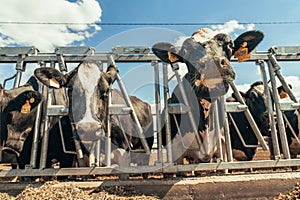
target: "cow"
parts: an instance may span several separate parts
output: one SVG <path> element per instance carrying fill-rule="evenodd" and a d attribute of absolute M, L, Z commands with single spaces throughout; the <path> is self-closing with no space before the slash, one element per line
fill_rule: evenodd
<path fill-rule="evenodd" d="M 99 62 L 89 59 L 87 59 L 82 62 L 74 69 L 65 75 L 53 68 L 42 67 L 35 70 L 34 74 L 41 82 L 50 87 L 55 89 L 64 87 L 68 89 L 69 109 L 69 118 L 73 127 L 81 143 L 88 149 L 91 147 L 89 146 L 97 141 L 103 141 L 108 130 L 107 124 L 109 113 L 108 114 L 109 104 L 108 104 L 110 92 L 112 104 L 125 104 L 124 98 L 119 90 L 115 89 L 111 89 L 110 85 L 116 80 L 118 71 L 115 65 L 109 65 L 106 72 L 103 71 Z M 136 153 L 127 154 L 131 150 L 143 150 L 143 146 L 136 129 L 136 125 L 133 121 L 130 115 L 113 115 L 110 120 L 111 126 L 111 139 L 113 146 L 112 158 L 120 165 L 129 165 L 131 158 L 135 157 L 136 163 L 141 164 L 146 164 L 149 160 L 149 155 Z M 153 123 L 150 105 L 134 96 L 129 97 L 141 126 L 148 145 L 151 149 L 154 141 L 153 130 Z"/>
<path fill-rule="evenodd" d="M 171 136 L 172 144 L 167 144 L 165 138 L 166 126 L 162 127 L 163 145 L 171 145 L 172 149 L 173 161 L 182 165 L 184 157 L 194 163 L 205 162 L 210 162 L 217 152 L 216 147 L 217 142 L 216 129 L 221 130 L 223 123 L 224 108 L 219 104 L 213 108 L 219 110 L 219 123 L 220 127 L 213 128 L 212 121 L 212 103 L 217 102 L 222 95 L 226 94 L 229 88 L 229 82 L 235 81 L 235 73 L 230 63 L 230 59 L 235 53 L 239 51 L 242 43 L 249 45 L 249 53 L 262 40 L 263 34 L 254 31 L 243 34 L 234 41 L 226 34 L 220 33 L 213 36 L 210 29 L 202 28 L 193 33 L 193 35 L 185 40 L 180 49 L 170 43 L 162 42 L 153 45 L 152 50 L 157 57 L 163 62 L 171 64 L 172 68 L 176 69 L 175 63 L 184 63 L 187 67 L 188 72 L 182 77 L 182 82 L 187 98 L 190 109 L 197 126 L 200 142 L 196 139 L 188 114 L 170 114 Z M 177 103 L 185 103 L 178 84 L 173 91 L 168 103 L 172 104 Z M 163 119 L 162 124 L 165 124 L 165 119 Z"/>
<path fill-rule="evenodd" d="M 26 165 L 30 165 L 30 159 L 33 141 L 34 127 L 38 110 L 38 104 L 44 103 L 45 99 L 43 95 L 38 92 L 38 80 L 32 75 L 25 85 L 15 88 L 7 90 L 0 87 L 1 99 L 1 124 L 2 158 L 1 162 L 12 163 L 14 168 L 16 168 L 16 163 L 20 169 L 24 169 Z M 47 153 L 46 167 L 51 167 L 54 162 L 59 162 L 61 167 L 70 167 L 73 165 L 74 155 L 64 153 L 58 123 L 59 118 L 55 117 L 51 117 L 49 124 L 50 124 L 49 131 L 49 147 Z M 69 119 L 65 117 L 60 118 L 65 145 L 69 151 L 75 151 L 73 137 Z M 64 92 L 61 90 L 55 92 L 54 98 L 57 103 L 65 102 Z M 41 147 L 41 140 L 44 136 L 41 134 L 38 144 L 37 158 L 36 163 L 32 163 L 36 166 L 40 165 L 39 162 Z M 44 128 L 42 120 L 41 123 L 41 128 L 38 133 L 42 133 Z M 46 109 L 42 109 L 42 119 L 45 115 Z"/>
<path fill-rule="evenodd" d="M 229 128 L 231 141 L 231 145 L 233 150 L 233 156 L 236 160 L 241 161 L 248 161 L 252 160 L 254 156 L 257 149 L 258 140 L 255 134 L 243 112 L 236 113 L 230 113 L 232 118 L 229 117 Z M 270 126 L 267 107 L 267 102 L 268 102 L 266 94 L 264 90 L 264 85 L 262 81 L 255 81 L 246 92 L 240 92 L 256 124 L 263 136 L 270 137 Z M 238 102 L 238 101 L 234 93 L 225 100 L 228 102 Z M 236 125 L 246 145 L 253 145 L 251 146 L 245 146 L 242 141 L 236 130 L 235 125 Z"/>
<path fill-rule="evenodd" d="M 274 159 L 274 155 L 272 146 L 272 142 L 270 128 L 270 124 L 268 116 L 267 105 L 267 97 L 264 91 L 264 86 L 262 81 L 258 81 L 253 83 L 250 88 L 246 93 L 240 92 L 254 119 L 257 125 L 263 136 L 267 137 L 270 148 L 270 153 L 271 159 Z M 236 124 L 240 132 L 243 139 L 247 145 L 253 145 L 253 147 L 245 147 L 242 143 L 240 138 L 237 133 L 232 121 L 229 121 L 231 142 L 233 151 L 233 156 L 236 160 L 241 161 L 251 161 L 255 154 L 257 149 L 258 141 L 255 135 L 243 113 L 231 113 L 232 117 Z M 300 155 L 300 145 L 295 138 L 286 120 L 284 120 L 284 124 L 285 128 L 287 141 L 289 148 L 291 158 L 296 158 L 299 153 Z M 289 110 L 285 111 L 282 111 L 295 133 L 299 133 L 299 115 L 297 110 Z M 277 88 L 280 99 L 288 98 L 288 95 L 282 86 Z M 234 93 L 231 97 L 227 98 L 227 102 L 237 102 Z M 279 135 L 278 127 L 278 124 L 276 123 L 277 134 L 278 133 Z M 281 144 L 279 140 L 279 146 L 281 150 Z M 293 87 L 289 84 L 288 84 L 291 89 Z M 272 104 L 274 104 L 273 97 L 272 100 Z M 273 96 L 271 89 L 270 92 Z M 280 137 L 278 134 L 278 139 Z"/>
<path fill-rule="evenodd" d="M 286 110 L 282 111 L 282 114 L 286 116 L 285 117 L 284 123 L 287 141 L 289 147 L 290 155 L 291 158 L 297 158 L 297 155 L 300 154 L 300 146 L 299 142 L 300 134 L 299 124 L 300 124 L 299 110 L 297 109 L 295 110 Z M 280 99 L 285 99 L 289 97 L 287 92 L 286 91 L 283 86 L 281 86 L 277 88 L 277 89 L 279 96 Z M 273 154 L 273 150 L 272 148 L 270 149 L 271 153 L 271 158 L 275 157 L 274 156 Z M 292 85 L 288 84 L 288 85 L 292 90 Z M 295 137 L 293 133 L 294 132 L 298 138 L 295 138 Z M 293 170 L 296 170 L 296 167 L 292 167 Z M 272 145 L 272 141 L 269 141 L 270 145 Z M 279 146 L 281 149 L 281 144 L 279 141 Z M 289 122 L 290 126 L 288 124 Z M 280 138 L 280 136 L 277 137 Z"/>

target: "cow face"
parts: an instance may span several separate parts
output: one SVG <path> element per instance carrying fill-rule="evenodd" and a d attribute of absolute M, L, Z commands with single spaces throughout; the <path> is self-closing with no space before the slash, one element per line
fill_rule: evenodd
<path fill-rule="evenodd" d="M 38 105 L 42 99 L 41 94 L 35 91 L 24 91 L 23 87 L 15 89 L 9 90 L 0 89 L 1 99 L 1 124 L 2 134 L 2 138 L 5 142 L 5 148 L 12 149 L 16 152 L 20 153 L 23 149 L 24 143 L 30 133 L 33 129 L 33 125 L 36 117 L 36 109 Z"/>
<path fill-rule="evenodd" d="M 169 43 L 165 42 L 161 42 L 153 45 L 152 49 L 154 54 L 164 62 L 172 64 L 178 62 L 182 62 L 186 64 L 188 71 L 187 75 L 185 77 L 193 88 L 197 97 L 208 99 L 206 93 L 210 92 L 215 97 L 225 94 L 228 90 L 228 82 L 235 80 L 235 73 L 229 61 L 233 55 L 239 58 L 239 61 L 244 61 L 250 58 L 250 53 L 260 42 L 263 38 L 263 33 L 259 31 L 248 31 L 240 35 L 236 40 L 232 41 L 229 35 L 220 33 L 212 37 L 213 33 L 209 29 L 201 28 L 195 32 L 192 36 L 186 39 L 180 49 Z"/>
<path fill-rule="evenodd" d="M 241 93 L 254 119 L 263 135 L 267 136 L 270 135 L 270 129 L 268 113 L 267 106 L 267 97 L 264 91 L 264 86 L 262 81 L 258 81 L 254 83 L 253 83 L 250 88 L 246 93 Z"/>
<path fill-rule="evenodd" d="M 205 42 L 201 43 L 197 41 L 192 37 L 185 40 L 180 50 L 168 43 L 158 43 L 153 46 L 153 52 L 163 61 L 169 63 L 179 62 L 183 62 L 186 64 L 188 71 L 188 76 L 185 76 L 188 80 L 193 88 L 197 91 L 201 88 L 205 87 L 211 89 L 218 88 L 220 84 L 227 84 L 228 81 L 233 81 L 235 78 L 235 74 L 229 60 L 232 55 L 233 50 L 234 46 L 233 42 L 228 35 L 224 34 L 218 34 L 211 39 Z M 226 92 L 222 92 L 223 95 Z M 197 95 L 197 96 L 201 96 L 201 94 Z"/>
<path fill-rule="evenodd" d="M 35 70 L 35 75 L 45 84 L 51 87 L 56 88 L 64 86 L 68 88 L 69 104 L 69 111 L 70 119 L 82 141 L 87 141 L 96 140 L 104 134 L 104 129 L 106 125 L 107 98 L 106 97 L 110 84 L 114 81 L 117 70 L 113 67 L 109 66 L 106 73 L 102 72 L 100 65 L 94 61 L 84 61 L 75 69 L 65 75 L 62 74 L 58 71 L 52 68 L 39 68 Z"/>

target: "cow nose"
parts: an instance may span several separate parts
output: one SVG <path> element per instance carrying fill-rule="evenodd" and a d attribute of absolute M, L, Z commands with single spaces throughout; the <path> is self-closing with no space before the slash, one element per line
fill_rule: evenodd
<path fill-rule="evenodd" d="M 79 137 L 83 140 L 95 140 L 99 139 L 102 135 L 102 128 L 99 124 L 98 122 L 78 122 L 76 126 L 76 130 Z"/>
<path fill-rule="evenodd" d="M 268 112 L 264 112 L 263 115 L 264 120 L 267 121 L 269 120 L 269 117 Z"/>
<path fill-rule="evenodd" d="M 230 63 L 228 59 L 224 57 L 220 58 L 220 59 L 219 63 L 220 61 L 220 65 L 222 68 L 226 68 L 231 65 L 230 64 Z"/>

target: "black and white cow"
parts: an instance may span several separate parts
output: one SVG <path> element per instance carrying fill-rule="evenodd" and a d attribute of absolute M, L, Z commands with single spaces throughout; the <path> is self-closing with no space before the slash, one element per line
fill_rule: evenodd
<path fill-rule="evenodd" d="M 37 109 L 37 105 L 46 99 L 38 91 L 38 83 L 36 78 L 32 76 L 25 85 L 10 90 L 0 89 L 1 97 L 1 130 L 2 152 L 3 153 L 1 161 L 7 163 L 18 164 L 19 168 L 24 169 L 26 165 L 30 163 L 30 159 L 32 147 L 34 128 L 35 123 L 38 110 Z M 52 117 L 50 121 L 50 126 L 49 147 L 47 153 L 46 167 L 51 167 L 54 160 L 60 162 L 60 167 L 71 167 L 74 159 L 74 155 L 65 154 L 62 147 L 62 143 L 59 130 L 57 117 Z M 61 120 L 64 137 L 65 144 L 70 151 L 74 151 L 74 143 L 70 125 L 68 118 L 64 117 Z M 57 103 L 65 102 L 66 99 L 61 90 L 55 92 L 54 98 Z M 37 163 L 34 164 L 38 167 L 40 155 L 41 140 L 39 139 L 38 143 L 37 158 Z M 42 119 L 46 111 L 45 108 L 42 112 Z M 42 126 L 41 127 L 40 133 L 42 133 L 43 126 L 43 122 L 41 121 Z"/>
<path fill-rule="evenodd" d="M 180 114 L 170 115 L 173 160 L 177 163 L 181 163 L 184 156 L 193 162 L 209 162 L 216 152 L 217 140 L 216 132 L 212 125 L 212 114 L 211 103 L 217 101 L 219 97 L 227 93 L 229 86 L 229 82 L 235 80 L 235 73 L 230 63 L 230 59 L 243 43 L 249 46 L 250 53 L 258 43 L 262 40 L 263 36 L 260 32 L 254 31 L 243 34 L 234 41 L 230 37 L 229 35 L 220 33 L 213 36 L 208 36 L 211 30 L 203 28 L 197 31 L 190 37 L 186 39 L 180 49 L 169 43 L 165 42 L 155 44 L 152 48 L 154 54 L 160 58 L 163 62 L 170 63 L 172 67 L 177 62 L 185 63 L 187 67 L 188 71 L 182 79 L 182 83 L 187 96 L 188 102 L 191 108 L 192 115 L 195 120 L 202 143 L 200 149 L 189 119 L 188 114 Z M 176 86 L 168 103 L 184 103 L 183 98 L 179 90 L 179 86 Z M 224 108 L 220 106 L 215 108 L 219 110 L 219 121 L 220 127 L 216 127 L 220 130 L 223 123 Z M 165 126 L 162 131 L 165 136 Z M 169 145 L 164 141 L 164 145 Z"/>
<path fill-rule="evenodd" d="M 282 114 L 286 116 L 286 119 L 287 119 L 289 124 L 291 125 L 291 128 L 289 127 L 286 120 L 285 120 L 284 121 L 286 136 L 289 148 L 291 158 L 297 158 L 297 154 L 298 156 L 300 153 L 300 146 L 299 142 L 298 142 L 300 138 L 300 121 L 299 110 L 285 110 L 287 111 L 282 111 Z M 288 98 L 288 94 L 286 91 L 283 87 L 284 86 L 281 86 L 277 88 L 280 99 L 283 99 Z M 298 138 L 298 140 L 295 138 L 294 134 L 293 134 L 291 129 L 292 128 Z M 273 152 L 271 148 L 271 156 L 273 156 Z M 292 87 L 289 83 L 288 85 L 292 90 Z M 270 140 L 270 145 L 272 145 L 272 144 Z M 294 166 L 293 169 L 296 169 Z M 280 136 L 277 137 L 280 138 Z M 282 146 L 280 145 L 279 145 L 280 147 Z"/>
<path fill-rule="evenodd" d="M 270 124 L 268 116 L 267 107 L 267 98 L 264 89 L 263 82 L 259 81 L 252 84 L 249 90 L 245 93 L 241 93 L 255 121 L 263 136 L 267 136 L 269 138 L 268 142 L 270 147 L 271 159 L 274 159 L 273 150 L 270 129 Z M 230 124 L 230 133 L 233 152 L 233 157 L 240 161 L 247 161 L 252 160 L 256 152 L 257 148 L 253 147 L 245 147 L 242 143 L 231 121 Z M 242 137 L 247 145 L 258 145 L 258 141 L 249 123 L 245 117 L 244 113 L 231 113 L 232 116 L 240 132 Z M 300 155 L 300 145 L 292 133 L 292 131 L 284 119 L 285 130 L 291 158 L 296 158 L 299 153 Z M 299 114 L 297 110 L 288 110 L 283 112 L 290 124 L 292 128 L 299 137 Z M 279 95 L 281 99 L 289 97 L 285 91 L 282 86 L 277 88 Z M 237 101 L 234 95 L 226 99 L 228 102 L 232 102 Z M 278 138 L 280 138 L 277 124 L 276 122 L 276 127 L 278 135 Z M 281 143 L 279 139 L 279 146 L 281 149 Z"/>
<path fill-rule="evenodd" d="M 233 151 L 233 156 L 236 160 L 243 161 L 248 161 L 252 160 L 255 154 L 257 147 L 254 147 L 258 145 L 258 140 L 254 132 L 245 116 L 243 112 L 237 113 L 231 113 L 232 118 L 234 122 L 229 118 L 229 123 L 231 142 L 232 147 Z M 270 125 L 268 116 L 267 103 L 267 98 L 266 94 L 264 90 L 264 85 L 262 81 L 254 82 L 246 92 L 240 92 L 251 114 L 259 129 L 263 136 L 270 136 Z M 227 102 L 238 102 L 238 101 L 233 92 L 232 96 L 226 99 Z M 248 146 L 248 147 L 244 145 L 236 130 L 233 123 L 235 123 L 246 145 L 252 145 L 253 147 Z"/>
<path fill-rule="evenodd" d="M 103 72 L 99 63 L 91 60 L 85 60 L 76 68 L 65 75 L 53 68 L 39 68 L 35 70 L 35 74 L 44 84 L 53 88 L 59 88 L 64 87 L 68 88 L 69 108 L 69 118 L 81 142 L 88 146 L 88 144 L 104 138 L 107 131 L 108 109 L 108 93 L 110 90 L 110 86 L 116 78 L 117 71 L 116 67 L 111 65 L 107 67 L 107 72 Z M 119 155 L 117 163 L 121 165 L 128 165 L 130 157 L 127 153 L 130 149 L 134 150 L 143 149 L 142 143 L 138 136 L 136 125 L 133 121 L 130 115 L 113 115 L 111 121 L 111 139 L 114 146 L 113 154 L 121 151 L 121 158 Z M 150 105 L 134 96 L 129 96 L 138 119 L 143 129 L 143 132 L 149 147 L 151 148 L 153 144 L 153 128 L 151 110 Z M 120 91 L 112 88 L 112 104 L 125 104 L 125 100 Z M 138 163 L 148 162 L 138 157 Z M 149 155 L 143 154 L 144 158 L 148 159 Z"/>
<path fill-rule="evenodd" d="M 30 134 L 31 130 L 28 126 L 32 127 L 31 124 L 34 124 L 35 116 L 36 112 L 35 111 L 38 104 L 41 100 L 41 96 L 38 92 L 25 90 L 18 92 L 14 94 L 10 94 L 15 90 L 4 90 L 1 85 L 0 91 L 1 101 L 1 135 L 2 155 L 1 162 L 8 163 L 16 164 L 20 164 L 22 169 L 24 166 L 22 157 L 20 160 L 20 155 L 23 151 L 24 144 L 27 138 Z"/>

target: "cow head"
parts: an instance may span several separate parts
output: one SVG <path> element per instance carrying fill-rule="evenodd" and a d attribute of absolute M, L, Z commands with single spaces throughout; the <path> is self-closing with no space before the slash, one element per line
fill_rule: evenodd
<path fill-rule="evenodd" d="M 5 143 L 6 148 L 15 152 L 19 153 L 22 151 L 24 143 L 30 133 L 33 129 L 33 125 L 36 118 L 36 111 L 37 105 L 41 102 L 42 98 L 41 94 L 35 91 L 25 90 L 19 89 L 5 90 L 1 88 L 0 90 L 1 102 L 1 130 L 3 134 L 1 136 Z"/>
<path fill-rule="evenodd" d="M 268 113 L 267 106 L 267 102 L 268 102 L 266 94 L 264 91 L 264 85 L 262 81 L 258 81 L 254 83 L 253 83 L 250 88 L 246 93 L 240 92 L 246 103 L 256 123 L 263 135 L 268 136 L 270 135 L 270 129 Z M 231 96 L 237 101 L 234 94 Z"/>
<path fill-rule="evenodd" d="M 240 50 L 239 47 L 248 45 L 248 49 L 244 48 L 250 53 L 258 43 L 262 40 L 263 36 L 262 33 L 255 31 L 247 32 L 243 34 L 234 41 L 230 37 L 229 35 L 221 33 L 211 36 L 210 30 L 204 28 L 197 31 L 190 37 L 186 39 L 180 49 L 171 44 L 166 42 L 162 42 L 155 44 L 152 48 L 154 54 L 164 62 L 172 64 L 178 62 L 182 62 L 186 64 L 188 71 L 187 75 L 185 77 L 194 89 L 196 96 L 200 97 L 204 97 L 206 92 L 211 92 L 215 96 L 224 95 L 228 90 L 228 82 L 235 80 L 235 73 L 229 61 L 234 54 Z"/>
<path fill-rule="evenodd" d="M 86 141 L 96 140 L 103 136 L 106 124 L 107 98 L 107 92 L 109 91 L 110 85 L 115 81 L 117 70 L 114 66 L 109 66 L 106 73 L 102 71 L 101 66 L 95 61 L 87 60 L 82 62 L 79 66 L 65 75 L 53 68 L 47 68 L 45 67 L 36 69 L 35 74 L 38 79 L 46 85 L 55 88 L 66 87 L 68 88 L 69 104 L 69 111 L 70 119 L 74 126 L 81 140 Z"/>

